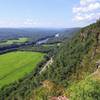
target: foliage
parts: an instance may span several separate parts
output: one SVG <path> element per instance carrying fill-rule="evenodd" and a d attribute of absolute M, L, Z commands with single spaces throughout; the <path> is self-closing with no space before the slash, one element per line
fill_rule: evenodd
<path fill-rule="evenodd" d="M 40 63 L 33 72 L 29 74 L 22 79 L 17 82 L 12 84 L 7 87 L 3 87 L 0 92 L 1 93 L 0 96 L 1 100 L 3 99 L 10 100 L 14 99 L 23 100 L 31 98 L 33 99 L 36 98 L 36 100 L 48 100 L 46 99 L 50 96 L 59 96 L 64 94 L 62 92 L 58 94 L 58 87 L 62 87 L 65 89 L 63 89 L 64 91 L 67 87 L 68 96 L 73 100 L 99 100 L 100 92 L 99 81 L 94 80 L 86 78 L 96 70 L 95 66 L 95 62 L 99 59 L 100 59 L 100 53 L 95 53 L 95 55 L 94 55 L 96 44 L 98 48 L 98 52 L 100 49 L 99 47 L 96 43 L 96 32 L 98 32 L 99 28 L 98 24 L 99 20 L 98 22 L 90 25 L 81 29 L 75 36 L 68 40 L 68 39 L 63 41 L 62 45 L 59 47 L 52 49 L 50 53 L 53 55 L 53 59 L 54 61 L 52 65 L 48 67 L 46 71 L 45 71 L 41 74 L 39 74 L 40 71 L 43 66 L 45 61 Z M 23 48 L 28 51 L 29 50 L 39 50 L 44 52 L 46 47 L 47 49 L 48 47 L 43 46 L 41 47 L 35 47 Z M 46 81 L 44 80 L 48 80 L 49 84 L 49 87 L 51 83 L 53 87 L 48 93 L 48 87 L 43 87 L 44 85 L 40 83 Z M 83 38 L 80 33 L 82 31 L 84 34 Z M 92 31 L 92 30 L 96 30 L 97 31 Z M 22 47 L 21 49 L 19 50 L 22 50 Z M 78 84 L 73 84 L 76 83 Z"/>
<path fill-rule="evenodd" d="M 19 38 L 17 39 L 11 39 L 6 41 L 2 41 L 0 42 L 0 46 L 3 46 L 15 44 L 19 44 L 28 42 L 28 38 Z"/>
<path fill-rule="evenodd" d="M 71 85 L 73 86 L 69 88 L 71 89 L 67 90 L 67 94 L 68 92 L 70 95 L 70 100 L 100 100 L 100 81 L 94 80 L 90 78 L 88 78 L 86 79 L 81 81 L 77 84 Z"/>
<path fill-rule="evenodd" d="M 60 46 L 60 48 L 58 48 L 58 51 L 54 57 L 54 61 L 53 65 L 48 68 L 43 74 L 44 79 L 48 80 L 52 80 L 55 83 L 65 87 L 66 88 L 67 88 L 71 85 L 74 89 L 72 91 L 74 92 L 70 92 L 68 91 L 70 94 L 69 98 L 70 98 L 73 100 L 99 100 L 100 96 L 100 90 L 97 90 L 97 88 L 100 89 L 99 83 L 100 85 L 100 83 L 94 80 L 84 80 L 87 76 L 94 72 L 96 69 L 95 65 L 96 61 L 100 59 L 100 53 L 93 55 L 95 49 L 96 43 L 96 30 L 95 33 L 90 30 L 94 30 L 94 25 L 97 30 L 98 28 L 97 23 L 96 23 L 82 29 L 82 31 L 84 34 L 84 39 L 80 34 L 80 32 L 76 34 L 73 38 L 64 42 L 63 45 Z M 76 83 L 76 85 L 73 85 L 73 83 Z M 54 96 L 56 96 L 56 94 L 51 95 Z M 80 90 L 84 90 L 85 91 L 80 91 Z M 100 51 L 99 47 L 98 45 L 98 48 Z M 82 80 L 84 81 L 81 81 Z M 43 93 L 42 94 L 43 96 Z M 38 95 L 37 96 L 38 98 Z"/>
<path fill-rule="evenodd" d="M 55 96 L 63 95 L 64 93 L 64 88 L 62 86 L 58 85 L 51 81 L 47 80 L 46 80 L 42 82 L 42 86 L 38 88 L 33 91 L 31 99 L 32 98 L 34 98 L 36 100 L 48 100 L 50 97 Z"/>

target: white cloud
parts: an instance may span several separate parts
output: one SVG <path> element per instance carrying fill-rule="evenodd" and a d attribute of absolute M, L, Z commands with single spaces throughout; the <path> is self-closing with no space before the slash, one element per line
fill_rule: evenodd
<path fill-rule="evenodd" d="M 25 28 L 30 27 L 55 27 L 56 28 L 61 27 L 65 25 L 66 28 L 66 26 L 65 21 L 62 21 L 62 20 L 58 22 L 57 20 L 50 21 L 46 21 L 37 19 L 34 20 L 30 18 L 25 18 L 27 19 L 20 20 L 16 19 L 18 20 L 14 19 L 6 19 L 0 20 L 0 27 L 12 27 L 16 28 L 17 27 L 27 27 Z"/>
<path fill-rule="evenodd" d="M 91 11 L 95 10 L 100 9 L 100 3 L 98 2 L 94 2 L 96 3 L 91 3 L 86 6 L 84 6 L 74 7 L 73 10 L 74 13 L 77 13 L 82 12 L 80 13 L 84 12 L 82 13 Z"/>
<path fill-rule="evenodd" d="M 100 18 L 100 13 L 91 13 L 89 14 L 82 14 L 84 15 L 79 14 L 75 16 L 73 20 L 82 21 L 88 21 L 95 20 Z"/>
<path fill-rule="evenodd" d="M 5 20 L 1 20 L 0 23 L 0 27 L 33 27 L 39 23 L 35 21 L 34 21 L 31 19 L 25 19 L 21 20 L 9 19 L 10 20 L 6 19 Z"/>
<path fill-rule="evenodd" d="M 35 25 L 39 23 L 35 21 L 34 21 L 31 19 L 27 19 L 23 22 L 25 26 L 26 25 Z"/>
<path fill-rule="evenodd" d="M 78 6 L 74 7 L 73 8 L 73 12 L 75 15 L 73 19 L 79 21 L 87 21 L 98 20 L 96 19 L 100 18 L 100 0 L 80 0 L 80 4 Z"/>
<path fill-rule="evenodd" d="M 87 5 L 88 3 L 92 3 L 98 0 L 80 0 L 80 5 Z"/>

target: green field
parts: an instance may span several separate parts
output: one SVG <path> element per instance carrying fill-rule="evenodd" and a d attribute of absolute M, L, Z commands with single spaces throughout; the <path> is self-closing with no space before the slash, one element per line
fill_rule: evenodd
<path fill-rule="evenodd" d="M 1 40 L 0 45 L 8 45 L 15 44 L 24 43 L 28 41 L 30 39 L 26 38 L 21 38 L 17 39 L 11 39 L 6 41 L 2 41 Z"/>
<path fill-rule="evenodd" d="M 9 53 L 1 55 L 0 56 L 0 87 L 4 86 L 5 85 L 9 84 L 21 78 L 32 71 L 36 66 L 43 58 L 44 54 L 43 53 L 33 52 L 25 52 L 18 51 Z"/>
<path fill-rule="evenodd" d="M 44 44 L 41 46 L 48 47 L 53 47 L 57 45 L 55 44 Z"/>
<path fill-rule="evenodd" d="M 44 44 L 41 46 L 47 47 L 51 47 L 60 46 L 61 43 L 54 43 L 52 44 Z"/>

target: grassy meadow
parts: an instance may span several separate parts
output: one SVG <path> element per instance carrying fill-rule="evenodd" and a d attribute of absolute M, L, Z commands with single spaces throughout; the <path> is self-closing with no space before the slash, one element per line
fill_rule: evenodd
<path fill-rule="evenodd" d="M 46 47 L 51 47 L 60 46 L 62 44 L 60 43 L 54 43 L 50 44 L 44 44 L 41 46 Z"/>
<path fill-rule="evenodd" d="M 11 39 L 6 41 L 2 41 L 1 40 L 0 45 L 11 45 L 15 43 L 15 44 L 24 43 L 28 41 L 30 39 L 26 38 L 20 38 L 18 39 Z"/>
<path fill-rule="evenodd" d="M 5 86 L 3 85 L 7 85 L 23 77 L 27 74 L 30 73 L 43 58 L 44 54 L 43 53 L 33 52 L 27 52 L 15 51 L 17 52 L 5 53 L 7 54 L 0 55 L 0 87 Z"/>

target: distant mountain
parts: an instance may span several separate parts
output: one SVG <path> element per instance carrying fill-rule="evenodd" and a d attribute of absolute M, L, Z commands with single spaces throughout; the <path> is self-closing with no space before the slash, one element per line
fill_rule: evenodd
<path fill-rule="evenodd" d="M 29 38 L 29 41 L 35 42 L 42 39 L 50 37 L 53 37 L 49 39 L 48 42 L 49 43 L 53 42 L 57 42 L 61 41 L 65 38 L 67 37 L 71 37 L 75 32 L 79 30 L 79 28 L 70 28 L 66 29 L 68 28 L 64 29 L 66 28 L 60 29 L 56 29 L 42 28 L 1 28 L 0 31 L 0 41 L 4 40 L 13 39 L 17 39 L 22 37 L 26 37 Z M 58 35 L 58 37 L 55 36 Z"/>
<path fill-rule="evenodd" d="M 1 28 L 0 31 L 0 40 L 10 39 L 22 37 L 28 37 L 34 40 L 35 40 L 46 37 L 47 36 L 51 36 L 58 32 L 59 32 L 59 30 L 53 29 L 48 29 L 34 28 L 18 28 L 20 29 L 14 28 L 16 29 L 12 28 Z"/>
<path fill-rule="evenodd" d="M 82 28 L 66 28 L 64 29 L 63 30 L 60 34 L 59 32 L 60 36 L 61 37 L 71 37 L 72 36 Z"/>
<path fill-rule="evenodd" d="M 76 34 L 81 28 L 65 28 L 61 30 L 60 30 L 55 36 L 54 38 L 48 40 L 48 43 L 59 42 L 61 42 L 67 38 L 70 38 Z"/>

